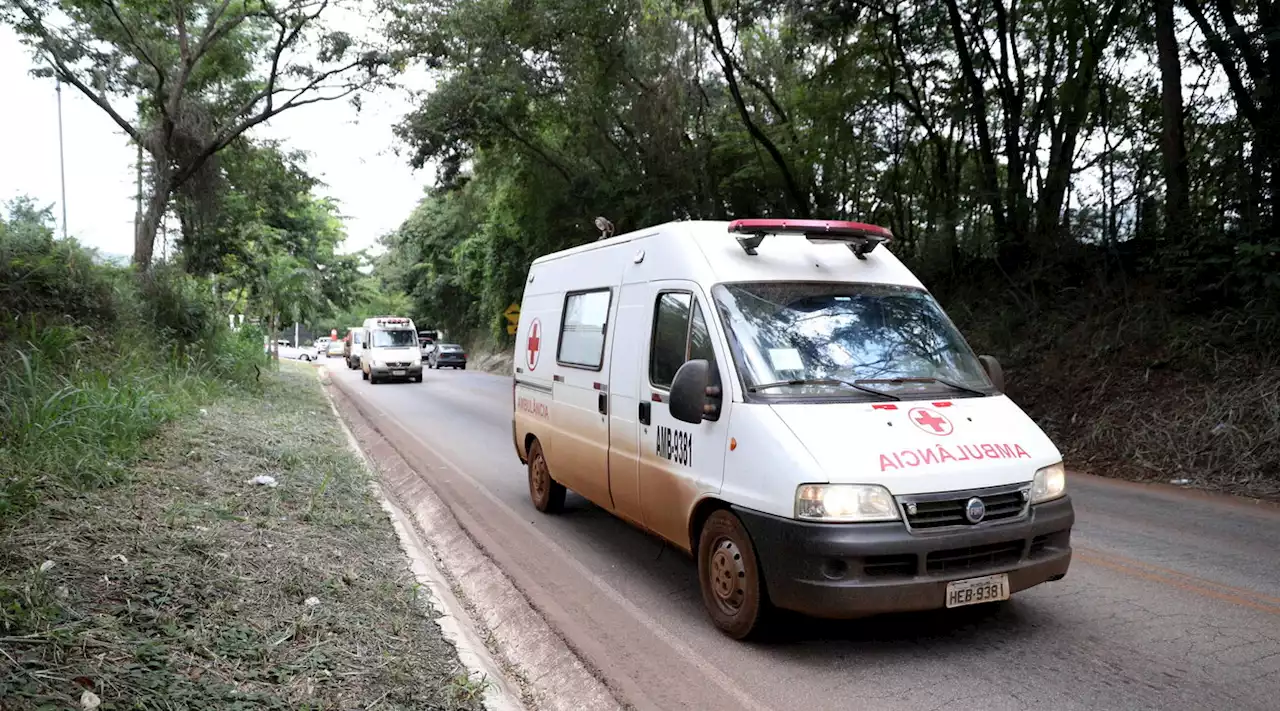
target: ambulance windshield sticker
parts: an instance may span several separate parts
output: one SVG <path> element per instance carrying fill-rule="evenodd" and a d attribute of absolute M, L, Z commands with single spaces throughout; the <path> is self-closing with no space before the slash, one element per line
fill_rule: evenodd
<path fill-rule="evenodd" d="M 798 350 L 791 348 L 772 348 L 768 352 L 772 367 L 776 371 L 781 371 L 804 370 L 804 365 L 802 361 Z"/>
<path fill-rule="evenodd" d="M 535 370 L 540 358 L 540 352 L 542 344 L 542 332 L 540 319 L 535 318 L 531 323 L 527 336 L 526 351 L 526 359 L 529 370 Z"/>

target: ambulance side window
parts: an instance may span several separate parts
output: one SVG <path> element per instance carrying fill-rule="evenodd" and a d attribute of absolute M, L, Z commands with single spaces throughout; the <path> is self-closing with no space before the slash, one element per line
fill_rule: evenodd
<path fill-rule="evenodd" d="M 700 307 L 689 292 L 664 292 L 659 295 L 655 307 L 655 319 L 650 355 L 650 382 L 655 387 L 665 389 L 669 388 L 678 369 L 687 361 L 693 359 L 705 359 L 714 366 L 715 357 L 707 325 Z"/>
<path fill-rule="evenodd" d="M 669 388 L 676 372 L 685 360 L 686 348 L 690 319 L 690 307 L 692 296 L 686 292 L 666 292 L 659 295 L 656 303 L 654 327 L 650 356 L 650 381 L 653 386 L 661 388 Z"/>
<path fill-rule="evenodd" d="M 716 360 L 708 328 L 699 304 L 695 303 L 690 331 L 688 360 L 702 359 L 708 361 L 714 372 Z"/>
<path fill-rule="evenodd" d="M 562 365 L 592 370 L 601 371 L 611 298 L 610 288 L 567 293 L 562 317 L 557 361 Z"/>

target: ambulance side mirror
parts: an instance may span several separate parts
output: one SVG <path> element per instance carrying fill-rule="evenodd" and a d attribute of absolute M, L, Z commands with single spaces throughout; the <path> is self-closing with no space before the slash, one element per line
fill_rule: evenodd
<path fill-rule="evenodd" d="M 983 355 L 978 357 L 988 377 L 999 392 L 1005 392 L 1005 381 L 1002 367 L 999 362 L 995 357 L 987 355 Z"/>
<path fill-rule="evenodd" d="M 707 414 L 708 397 L 707 392 L 711 377 L 710 366 L 707 360 L 689 360 L 681 366 L 674 377 L 669 396 L 669 411 L 674 419 L 693 424 L 700 424 Z"/>

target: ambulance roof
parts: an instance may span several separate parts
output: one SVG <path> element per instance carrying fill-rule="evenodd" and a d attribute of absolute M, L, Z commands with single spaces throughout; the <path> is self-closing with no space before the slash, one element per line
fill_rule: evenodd
<path fill-rule="evenodd" d="M 768 234 L 757 247 L 755 255 L 748 254 L 726 221 L 681 221 L 668 223 L 598 241 L 541 257 L 532 262 L 534 268 L 574 257 L 589 259 L 592 252 L 627 250 L 628 261 L 637 265 L 627 281 L 658 279 L 688 279 L 705 285 L 730 282 L 783 281 L 819 281 L 888 284 L 922 288 L 922 284 L 908 268 L 882 244 L 860 259 L 843 243 L 812 242 L 802 234 Z"/>

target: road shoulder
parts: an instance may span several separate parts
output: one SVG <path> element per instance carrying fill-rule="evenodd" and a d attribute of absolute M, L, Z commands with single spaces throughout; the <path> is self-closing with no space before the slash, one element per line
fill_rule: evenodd
<path fill-rule="evenodd" d="M 0 708 L 233 708 L 421 708 L 480 709 L 490 684 L 463 665 L 410 571 L 392 526 L 370 487 L 370 476 L 350 450 L 311 368 L 287 365 L 269 377 L 262 396 L 232 395 L 211 404 L 194 417 L 173 423 L 147 444 L 147 456 L 120 486 L 50 498 L 21 520 L 0 526 Z"/>
<path fill-rule="evenodd" d="M 405 536 L 425 553 L 423 562 L 433 564 L 451 594 L 445 597 L 456 602 L 453 617 L 469 622 L 488 653 L 518 689 L 523 702 L 531 708 L 584 711 L 625 708 L 614 693 L 547 622 L 500 567 L 472 537 L 424 477 L 416 470 L 434 465 L 416 460 L 412 466 L 357 408 L 341 388 L 329 387 L 327 391 L 364 455 L 376 471 L 390 506 L 404 514 Z"/>

